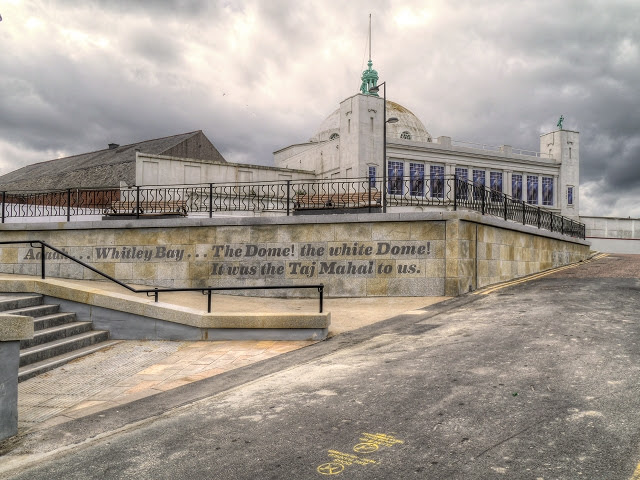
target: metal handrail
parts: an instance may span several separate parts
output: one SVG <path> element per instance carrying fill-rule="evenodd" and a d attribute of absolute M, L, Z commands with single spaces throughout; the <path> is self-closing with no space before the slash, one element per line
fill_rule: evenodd
<path fill-rule="evenodd" d="M 21 244 L 27 244 L 36 249 L 36 244 L 40 244 L 41 254 L 41 278 L 45 280 L 46 262 L 45 248 L 48 248 L 74 262 L 115 283 L 134 293 L 144 293 L 148 296 L 154 296 L 154 301 L 158 303 L 159 293 L 164 292 L 176 292 L 199 291 L 208 296 L 208 304 L 207 313 L 211 313 L 212 291 L 253 290 L 297 289 L 307 289 L 314 288 L 318 290 L 319 296 L 319 313 L 323 313 L 323 296 L 324 284 L 315 285 L 283 286 L 259 286 L 237 287 L 199 287 L 177 288 L 161 288 L 155 287 L 151 289 L 137 289 L 128 285 L 80 260 L 53 246 L 41 240 L 32 240 L 30 241 L 0 241 L 0 245 Z"/>

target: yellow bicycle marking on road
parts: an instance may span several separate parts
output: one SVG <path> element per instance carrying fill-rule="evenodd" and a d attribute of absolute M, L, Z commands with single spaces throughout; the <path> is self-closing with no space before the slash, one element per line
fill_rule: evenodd
<path fill-rule="evenodd" d="M 343 464 L 331 462 L 330 463 L 326 463 L 319 466 L 317 468 L 318 473 L 325 475 L 335 475 L 341 473 L 345 468 Z"/>
<path fill-rule="evenodd" d="M 397 438 L 392 434 L 378 433 L 362 433 L 358 443 L 353 446 L 353 450 L 356 454 L 330 449 L 327 453 L 330 461 L 320 465 L 315 469 L 319 474 L 326 475 L 337 475 L 343 472 L 346 467 L 357 467 L 375 465 L 379 463 L 380 460 L 369 458 L 362 455 L 377 452 L 382 447 L 391 447 L 404 444 L 404 441 Z"/>
<path fill-rule="evenodd" d="M 354 446 L 353 450 L 358 453 L 370 453 L 376 451 L 380 447 L 376 444 L 374 443 L 370 443 L 366 442 L 368 443 L 360 443 Z"/>
<path fill-rule="evenodd" d="M 583 262 L 556 268 L 543 272 L 531 275 L 521 279 L 506 282 L 497 286 L 473 292 L 474 295 L 485 295 L 510 286 L 515 285 L 533 280 L 555 273 L 568 269 L 577 267 L 608 256 L 606 253 L 601 253 Z"/>

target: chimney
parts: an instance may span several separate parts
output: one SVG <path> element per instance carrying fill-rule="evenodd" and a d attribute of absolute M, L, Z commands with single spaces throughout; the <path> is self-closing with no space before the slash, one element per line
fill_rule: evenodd
<path fill-rule="evenodd" d="M 108 146 L 110 150 L 115 149 L 119 147 L 119 144 L 113 143 L 109 143 Z"/>

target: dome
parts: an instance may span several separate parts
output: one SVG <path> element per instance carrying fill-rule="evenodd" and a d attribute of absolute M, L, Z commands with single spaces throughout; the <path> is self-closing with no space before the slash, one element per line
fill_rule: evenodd
<path fill-rule="evenodd" d="M 432 137 L 418 118 L 409 110 L 401 105 L 391 101 L 387 100 L 386 105 L 386 111 L 387 118 L 396 117 L 399 122 L 387 124 L 387 137 L 400 138 L 423 142 L 432 142 Z M 315 134 L 311 139 L 312 142 L 325 141 L 330 139 L 339 133 L 340 109 L 335 109 L 321 124 Z"/>

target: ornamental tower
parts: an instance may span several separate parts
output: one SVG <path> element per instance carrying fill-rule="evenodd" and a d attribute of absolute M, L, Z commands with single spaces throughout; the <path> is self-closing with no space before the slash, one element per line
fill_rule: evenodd
<path fill-rule="evenodd" d="M 371 93 L 370 90 L 371 88 L 376 86 L 379 78 L 378 74 L 376 70 L 372 69 L 371 48 L 371 13 L 369 16 L 369 52 L 368 69 L 364 70 L 362 74 L 360 92 L 365 95 L 372 95 L 377 97 L 379 95 L 376 93 Z"/>
<path fill-rule="evenodd" d="M 579 132 L 563 129 L 562 124 L 563 117 L 557 124 L 560 129 L 540 136 L 540 152 L 547 154 L 557 162 L 560 163 L 560 170 L 556 195 L 557 203 L 562 215 L 570 218 L 579 219 Z"/>

